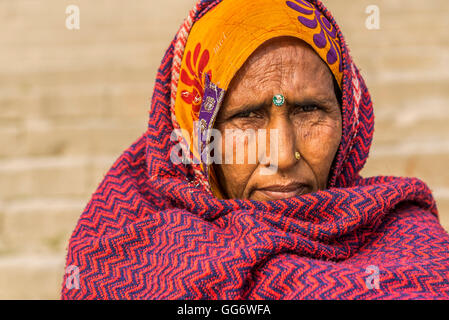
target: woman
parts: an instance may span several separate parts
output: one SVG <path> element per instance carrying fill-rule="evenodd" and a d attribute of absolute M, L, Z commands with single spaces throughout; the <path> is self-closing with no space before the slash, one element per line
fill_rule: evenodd
<path fill-rule="evenodd" d="M 62 299 L 435 299 L 449 297 L 449 237 L 438 222 L 436 204 L 427 185 L 415 178 L 380 177 L 362 178 L 359 173 L 367 159 L 373 133 L 373 112 L 369 93 L 349 54 L 341 33 L 333 18 L 319 1 L 242 0 L 202 1 L 193 9 L 168 49 L 159 70 L 153 96 L 148 129 L 114 164 L 85 209 L 70 240 L 62 292 Z"/>

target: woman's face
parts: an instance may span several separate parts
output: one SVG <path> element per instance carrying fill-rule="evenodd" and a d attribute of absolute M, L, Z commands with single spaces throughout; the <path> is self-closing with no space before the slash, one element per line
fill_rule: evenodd
<path fill-rule="evenodd" d="M 327 66 L 310 46 L 298 39 L 292 38 L 276 38 L 265 43 L 252 54 L 232 80 L 214 126 L 225 136 L 225 129 L 241 129 L 235 135 L 236 139 L 223 139 L 220 152 L 223 158 L 223 164 L 215 164 L 214 168 L 223 193 L 229 198 L 261 200 L 272 200 L 286 198 L 326 188 L 329 172 L 340 142 L 342 129 L 340 108 L 335 92 L 333 76 Z M 245 135 L 244 131 L 252 128 L 256 133 L 265 128 L 267 142 L 265 146 L 258 145 L 258 139 L 251 141 L 243 136 L 243 144 L 235 146 L 239 134 Z M 255 143 L 258 151 L 266 148 L 269 161 L 248 161 L 248 143 Z M 226 150 L 226 144 L 232 144 L 227 147 L 234 151 L 234 160 L 232 164 L 224 164 L 224 155 L 221 150 Z M 275 141 L 270 136 L 270 129 L 277 129 L 277 152 L 270 151 L 270 144 Z M 273 104 L 273 97 L 276 93 L 285 96 L 285 103 L 280 107 Z M 235 153 L 243 150 L 245 157 L 245 164 L 235 164 Z M 276 161 L 278 167 L 270 175 L 266 175 L 266 169 Z M 299 160 L 294 156 L 297 150 L 301 156 Z M 277 161 L 273 157 L 277 155 Z"/>

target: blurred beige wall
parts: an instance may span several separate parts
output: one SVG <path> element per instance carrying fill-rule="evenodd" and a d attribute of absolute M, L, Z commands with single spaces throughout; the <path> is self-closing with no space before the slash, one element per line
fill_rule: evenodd
<path fill-rule="evenodd" d="M 114 160 L 146 129 L 149 102 L 156 72 L 163 54 L 194 0 L 94 0 L 0 0 L 0 131 L 0 298 L 59 298 L 67 243 L 78 218 L 91 195 Z M 428 183 L 436 196 L 443 226 L 449 231 L 449 2 L 445 0 L 357 0 L 324 0 L 342 28 L 355 60 L 361 69 L 372 95 L 376 114 L 375 136 L 370 158 L 363 172 L 364 176 L 379 175 L 417 176 Z M 80 30 L 69 30 L 65 27 L 66 7 L 74 3 L 80 7 Z M 368 30 L 365 26 L 367 5 L 377 5 L 380 9 L 380 30 Z"/>

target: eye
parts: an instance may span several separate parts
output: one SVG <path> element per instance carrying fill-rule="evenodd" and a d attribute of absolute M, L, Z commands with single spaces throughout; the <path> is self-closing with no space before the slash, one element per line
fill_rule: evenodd
<path fill-rule="evenodd" d="M 306 105 L 297 105 L 295 108 L 295 112 L 303 112 L 307 113 L 319 110 L 321 108 L 318 105 L 314 104 L 310 104 Z"/>
<path fill-rule="evenodd" d="M 303 106 L 303 111 L 305 112 L 309 112 L 314 111 L 319 109 L 318 106 L 314 105 L 305 105 L 307 106 Z"/>
<path fill-rule="evenodd" d="M 243 111 L 238 113 L 231 117 L 235 119 L 240 118 L 248 118 L 257 116 L 255 112 L 253 111 Z"/>

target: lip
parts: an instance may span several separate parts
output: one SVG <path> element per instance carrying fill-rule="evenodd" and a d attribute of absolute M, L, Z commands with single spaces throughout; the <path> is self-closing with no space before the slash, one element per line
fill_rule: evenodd
<path fill-rule="evenodd" d="M 276 200 L 293 197 L 299 195 L 306 193 L 309 188 L 308 184 L 300 183 L 290 183 L 288 184 L 277 184 L 261 187 L 254 190 L 253 194 L 259 193 L 262 197 L 268 200 Z"/>

